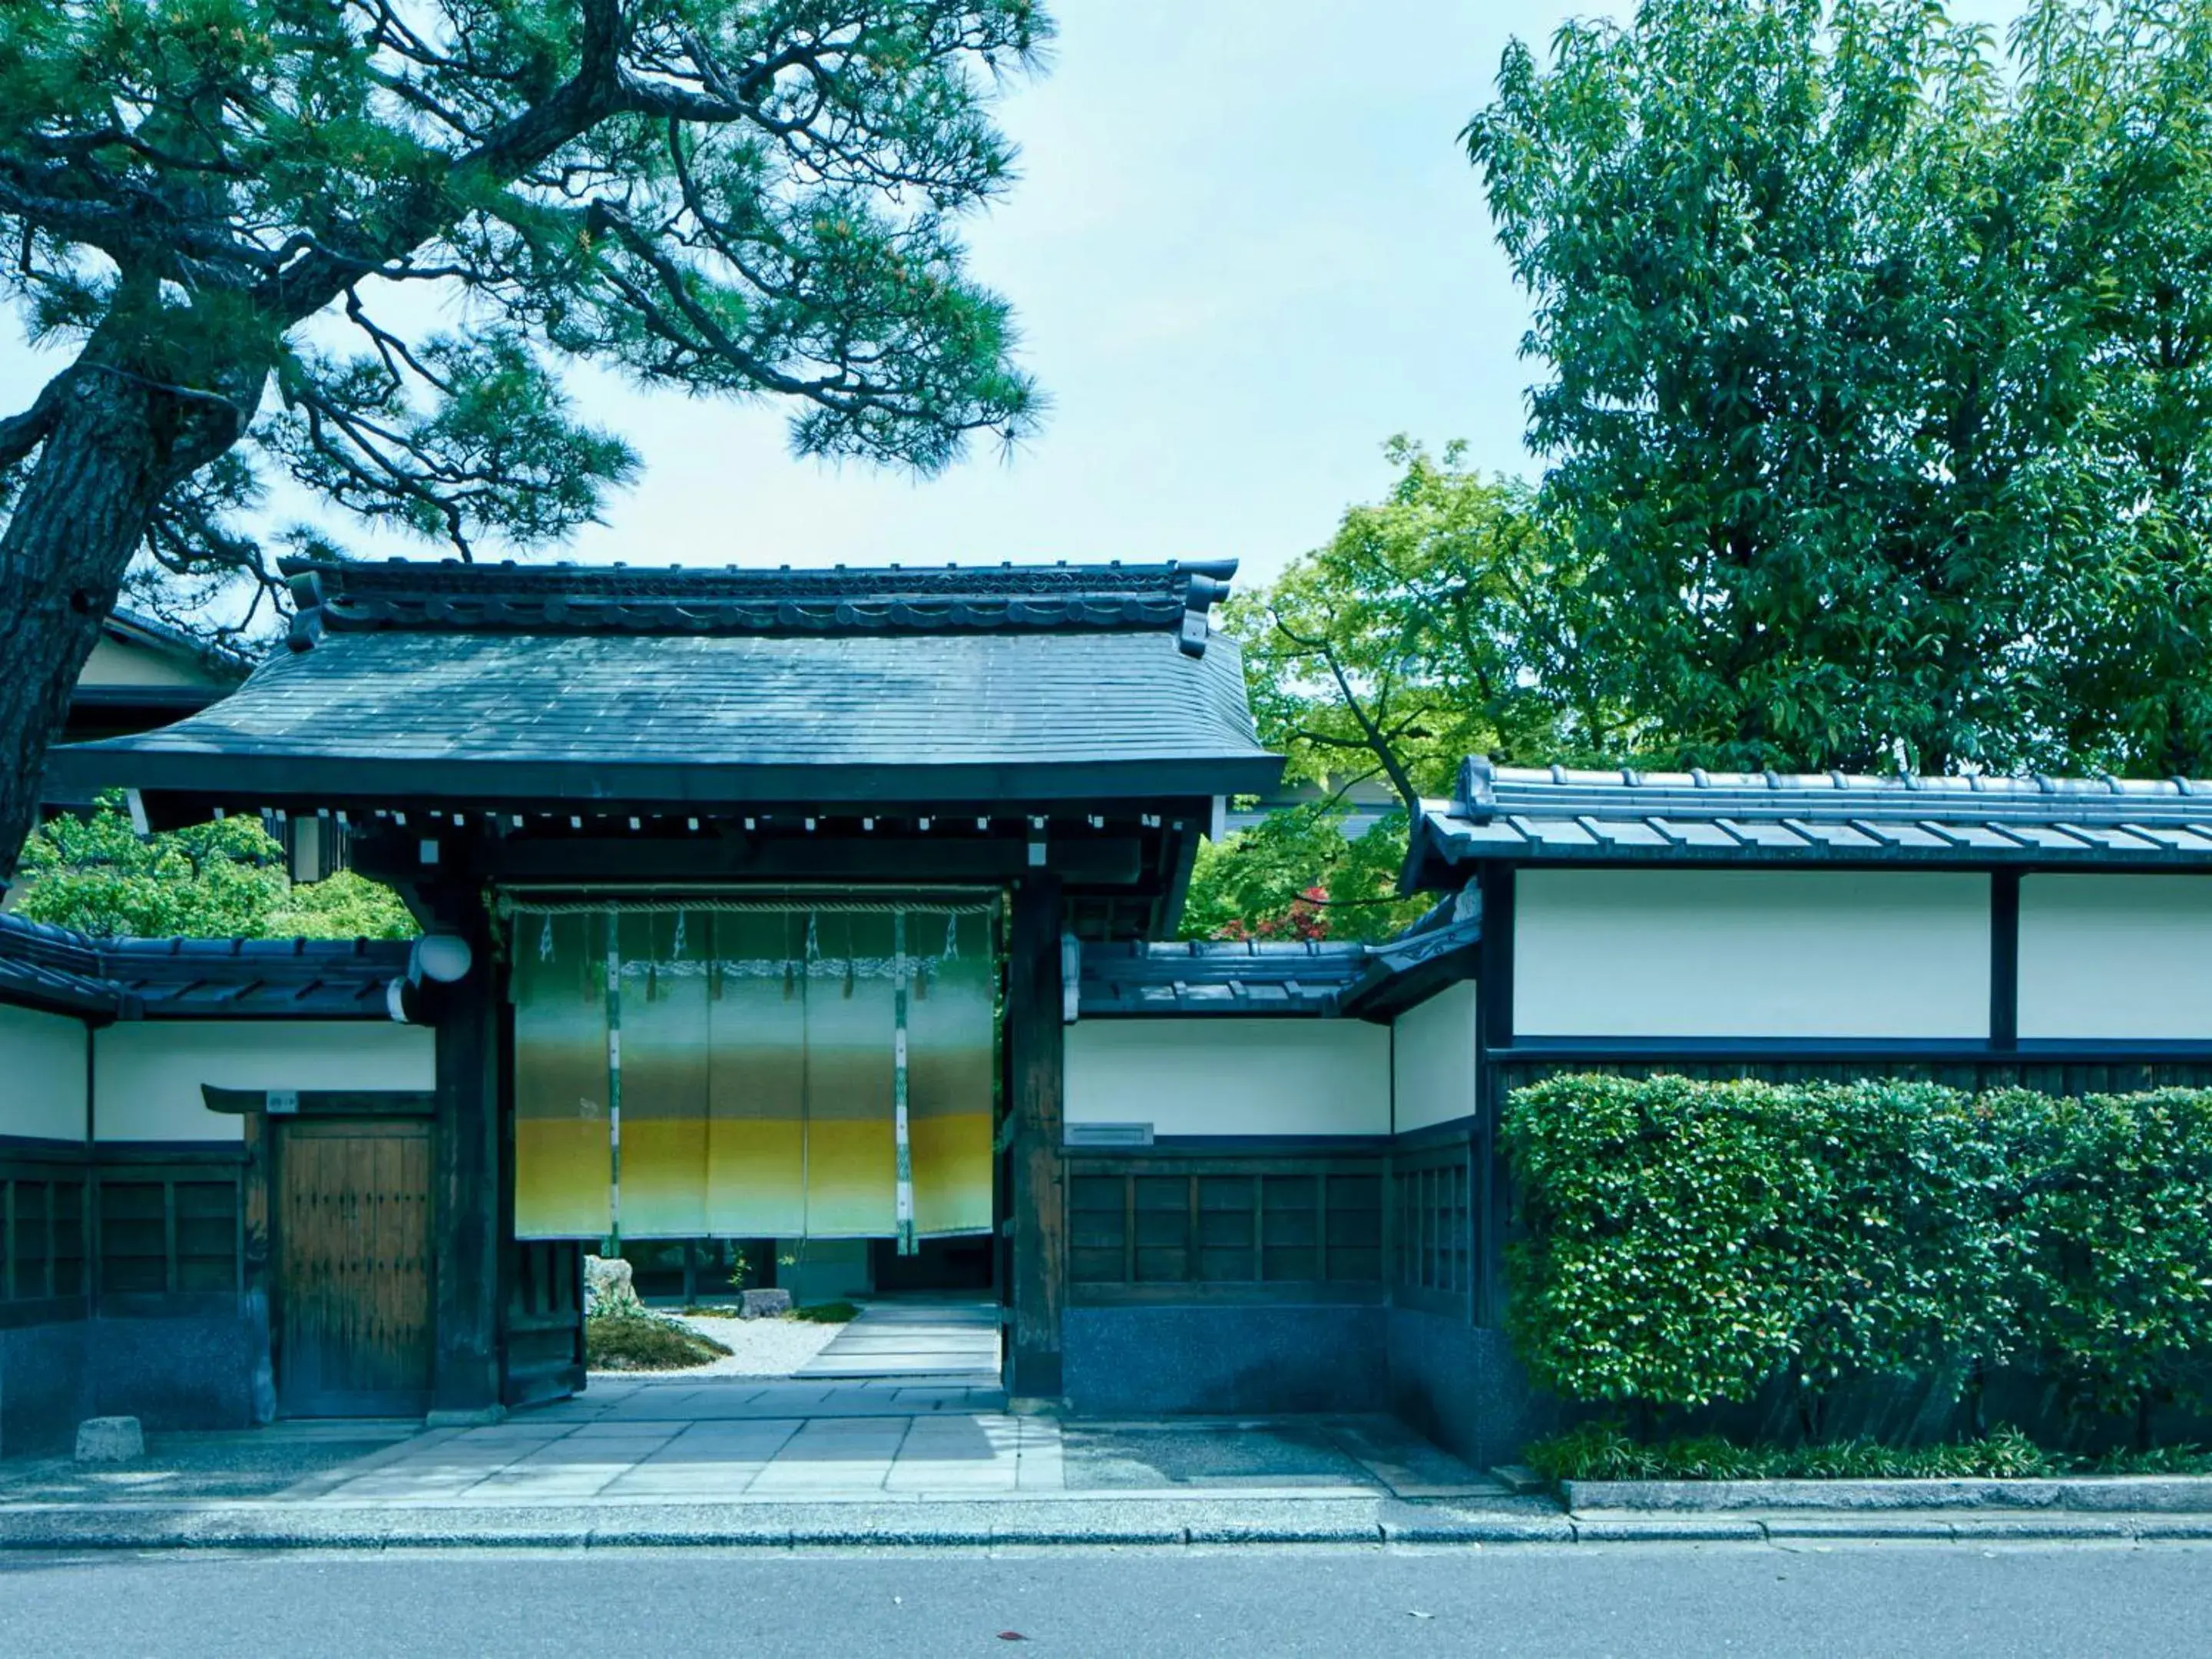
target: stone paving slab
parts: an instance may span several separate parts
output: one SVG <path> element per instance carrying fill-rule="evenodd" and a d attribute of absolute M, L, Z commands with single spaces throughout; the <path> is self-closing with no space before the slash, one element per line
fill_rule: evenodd
<path fill-rule="evenodd" d="M 527 1417 L 511 1422 L 565 1425 L 579 1421 L 694 1422 L 805 1417 L 906 1416 L 1005 1411 L 1008 1399 L 994 1378 L 980 1386 L 957 1380 L 908 1381 L 883 1378 L 838 1381 L 714 1381 L 672 1377 L 607 1384 L 597 1378 L 584 1395 L 532 1409 Z"/>
<path fill-rule="evenodd" d="M 971 1376 L 986 1384 L 995 1382 L 1000 1360 L 1000 1311 L 992 1304 L 919 1298 L 912 1300 L 876 1300 L 860 1304 L 860 1312 L 823 1348 L 793 1374 L 799 1380 L 905 1376 Z"/>

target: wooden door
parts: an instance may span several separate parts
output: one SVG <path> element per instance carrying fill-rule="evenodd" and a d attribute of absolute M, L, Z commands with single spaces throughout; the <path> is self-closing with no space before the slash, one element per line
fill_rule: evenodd
<path fill-rule="evenodd" d="M 277 1121 L 275 1336 L 280 1411 L 290 1416 L 414 1415 L 428 1409 L 433 1358 L 429 1183 L 431 1142 L 429 1121 Z"/>

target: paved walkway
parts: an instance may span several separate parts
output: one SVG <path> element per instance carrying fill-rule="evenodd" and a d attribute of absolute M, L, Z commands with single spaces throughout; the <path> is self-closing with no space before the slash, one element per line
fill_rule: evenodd
<path fill-rule="evenodd" d="M 278 1495 L 284 1501 L 324 1504 L 454 1502 L 478 1504 L 626 1500 L 766 1503 L 953 1499 L 1213 1493 L 1248 1496 L 1451 1497 L 1496 1493 L 1496 1485 L 1386 1418 L 1064 1425 L 1054 1417 L 1009 1414 L 996 1391 L 892 1382 L 699 1383 L 596 1381 L 586 1395 L 485 1427 L 429 1431 L 305 1480 Z"/>
<path fill-rule="evenodd" d="M 963 1378 L 994 1383 L 1000 1370 L 1000 1310 L 991 1301 L 939 1296 L 880 1297 L 862 1304 L 860 1315 L 794 1375 L 802 1379 L 902 1377 Z"/>

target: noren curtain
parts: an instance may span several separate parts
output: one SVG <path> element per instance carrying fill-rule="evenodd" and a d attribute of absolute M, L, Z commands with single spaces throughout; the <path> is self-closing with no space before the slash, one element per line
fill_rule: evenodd
<path fill-rule="evenodd" d="M 991 1228 L 995 1074 L 994 919 L 988 904 L 888 906 L 856 903 L 514 907 L 511 981 L 515 1008 L 515 1226 L 518 1237 L 899 1237 L 902 1178 L 913 1237 L 983 1231 Z M 905 1158 L 901 1158 L 898 1094 L 903 1071 Z"/>

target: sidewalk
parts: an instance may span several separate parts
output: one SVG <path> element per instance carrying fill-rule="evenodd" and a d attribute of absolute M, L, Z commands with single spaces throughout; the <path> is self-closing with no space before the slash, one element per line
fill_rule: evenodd
<path fill-rule="evenodd" d="M 586 1395 L 483 1427 L 422 1431 L 416 1424 L 289 1424 L 248 1434 L 156 1436 L 143 1464 L 100 1470 L 58 1460 L 0 1464 L 0 1547 L 63 1548 L 733 1546 L 788 1548 L 827 1546 L 1199 1545 L 1237 1542 L 1470 1545 L 1515 1542 L 2047 1540 L 2212 1540 L 2212 1504 L 2203 1513 L 1884 1507 L 1841 1512 L 1565 1507 L 1553 1495 L 1520 1496 L 1383 1417 L 1076 1422 L 1008 1413 L 995 1390 L 901 1381 L 718 1382 L 597 1378 Z"/>
<path fill-rule="evenodd" d="M 257 1435 L 155 1436 L 144 1464 L 102 1472 L 58 1461 L 0 1467 L 0 1546 L 302 1545 L 454 1541 L 963 1542 L 991 1541 L 1186 1542 L 1194 1536 L 1376 1541 L 1388 1516 L 1412 1525 L 1420 1505 L 1450 1501 L 1486 1515 L 1541 1522 L 1558 1514 L 1549 1500 L 1522 1498 L 1385 1417 L 1065 1423 L 1054 1416 L 1012 1414 L 996 1388 L 894 1378 L 838 1382 L 596 1378 L 587 1394 L 490 1425 L 428 1431 L 404 1425 L 281 1425 Z"/>

